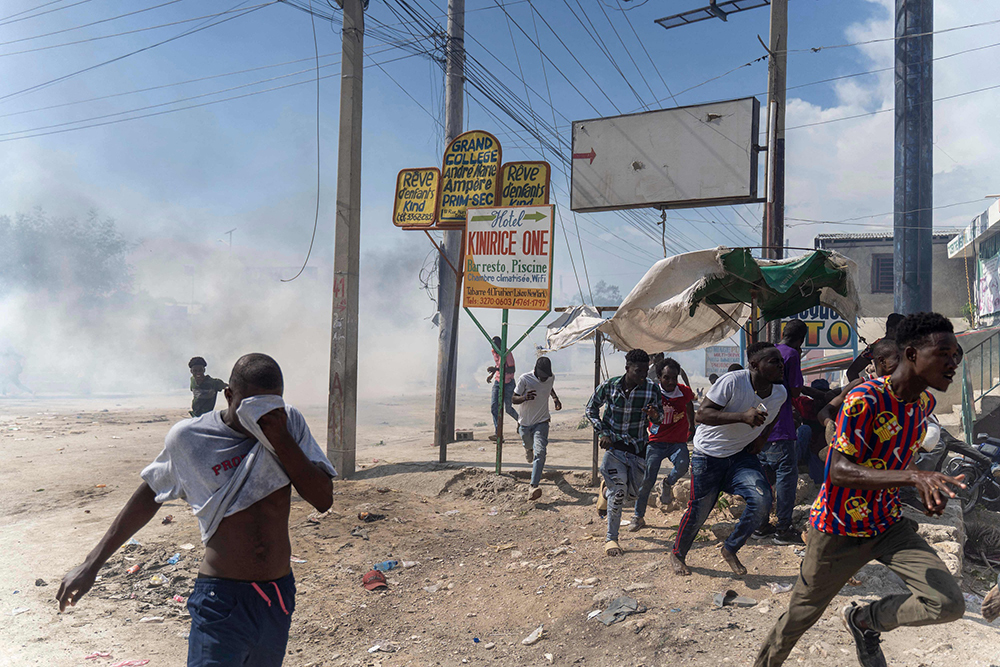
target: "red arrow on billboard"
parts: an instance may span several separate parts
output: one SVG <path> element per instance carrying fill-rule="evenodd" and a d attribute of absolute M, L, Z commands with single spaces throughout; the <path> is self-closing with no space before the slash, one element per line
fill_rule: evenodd
<path fill-rule="evenodd" d="M 592 164 L 594 159 L 596 156 L 596 152 L 592 148 L 589 153 L 573 153 L 572 156 L 573 159 L 589 159 L 590 164 Z"/>

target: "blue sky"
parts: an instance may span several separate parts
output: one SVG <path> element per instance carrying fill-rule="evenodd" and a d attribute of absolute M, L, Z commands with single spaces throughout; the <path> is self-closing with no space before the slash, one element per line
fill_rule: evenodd
<path fill-rule="evenodd" d="M 0 215 L 42 207 L 52 214 L 82 216 L 92 207 L 112 216 L 141 249 L 134 256 L 140 283 L 154 295 L 189 300 L 183 267 L 220 261 L 223 233 L 234 227 L 232 254 L 248 265 L 292 267 L 302 262 L 312 233 L 316 175 L 314 51 L 310 15 L 281 2 L 251 10 L 263 2 L 67 0 L 6 0 L 0 17 Z M 681 92 L 764 55 L 757 36 L 767 41 L 768 11 L 763 8 L 666 32 L 652 20 L 700 5 L 695 0 L 504 0 L 506 13 L 492 0 L 467 0 L 466 48 L 523 100 L 526 82 L 530 106 L 550 124 L 549 88 L 555 106 L 557 130 L 568 139 L 570 120 L 674 105 L 664 81 L 682 105 L 753 95 L 765 101 L 767 62 L 757 62 L 687 92 Z M 392 191 L 398 169 L 440 164 L 443 85 L 439 64 L 368 37 L 364 90 L 362 288 L 392 289 L 422 317 L 434 310 L 414 275 L 431 248 L 423 234 L 399 231 L 390 222 Z M 892 112 L 788 130 L 787 236 L 793 244 L 810 246 L 816 232 L 863 231 L 892 225 L 885 215 L 836 225 L 810 223 L 885 213 L 892 210 Z M 891 71 L 796 88 L 818 80 L 892 66 L 891 41 L 838 48 L 811 49 L 892 37 L 892 0 L 790 0 L 789 127 L 893 108 Z M 935 104 L 935 203 L 972 202 L 935 212 L 936 227 L 958 227 L 987 207 L 983 196 L 997 191 L 996 90 Z M 565 240 L 584 284 L 581 243 L 590 281 L 615 282 L 625 294 L 662 252 L 658 243 L 614 213 L 575 216 L 562 207 L 568 237 L 556 239 L 557 304 L 565 304 L 577 290 Z M 321 57 L 321 215 L 311 263 L 323 269 L 331 263 L 339 104 L 339 27 L 317 17 L 315 25 Z M 758 205 L 672 212 L 668 217 L 671 240 L 686 249 L 760 242 Z M 935 62 L 936 98 L 999 84 L 994 62 L 1000 49 L 989 48 Z M 552 159 L 522 132 L 513 135 L 488 112 L 517 127 L 471 89 L 466 98 L 467 128 L 493 131 L 504 146 L 504 159 Z M 936 29 L 1000 19 L 1000 6 L 987 0 L 937 0 Z M 995 24 L 939 34 L 935 42 L 936 57 L 994 43 Z M 162 41 L 206 22 L 232 20 L 35 90 L 22 91 Z M 396 0 L 371 0 L 369 23 L 401 28 Z M 446 0 L 409 0 L 444 26 Z M 576 19 L 595 25 L 624 78 Z M 418 346 L 433 357 L 435 332 L 421 319 Z M 279 90 L 186 110 L 176 109 L 289 84 Z M 566 205 L 567 181 L 558 166 L 552 183 L 560 204 Z M 85 129 L 78 126 L 163 111 L 161 115 Z M 362 311 L 362 333 L 379 320 L 386 312 Z M 329 317 L 327 300 L 316 305 L 316 327 Z M 88 27 L 72 28 L 160 5 L 164 6 Z M 477 334 L 467 321 L 462 345 L 475 344 Z M 316 9 L 339 15 L 324 0 L 313 0 Z M 659 213 L 638 212 L 639 220 L 654 221 Z M 15 54 L 80 40 L 84 43 Z M 524 83 L 498 62 L 524 74 Z M 236 8 L 234 13 L 191 21 Z"/>

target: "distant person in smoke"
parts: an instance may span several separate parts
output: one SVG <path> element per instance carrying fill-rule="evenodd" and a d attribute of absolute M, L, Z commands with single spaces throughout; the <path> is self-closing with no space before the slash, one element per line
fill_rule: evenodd
<path fill-rule="evenodd" d="M 23 370 L 23 357 L 9 348 L 0 357 L 0 393 L 6 396 L 10 385 L 23 392 L 34 396 L 34 393 L 20 382 L 20 375 Z"/>
<path fill-rule="evenodd" d="M 192 408 L 189 413 L 193 418 L 214 411 L 218 393 L 226 389 L 229 385 L 221 379 L 213 378 L 206 374 L 207 363 L 203 357 L 197 356 L 191 359 L 188 364 L 192 376 L 190 387 L 193 394 Z"/>
<path fill-rule="evenodd" d="M 246 354 L 235 363 L 225 395 L 228 408 L 175 424 L 167 434 L 162 452 L 141 473 L 141 483 L 84 562 L 65 576 L 56 595 L 60 612 L 77 603 L 93 586 L 103 565 L 121 546 L 153 519 L 163 503 L 180 498 L 191 506 L 198 519 L 204 554 L 186 606 L 190 614 L 187 667 L 214 667 L 231 666 L 280 667 L 285 655 L 296 591 L 290 560 L 289 516 L 292 490 L 321 513 L 332 507 L 332 480 L 336 472 L 314 439 L 301 412 L 283 402 L 283 375 L 275 360 L 264 354 Z"/>
<path fill-rule="evenodd" d="M 493 336 L 492 341 L 494 346 L 492 350 L 494 365 L 488 368 L 487 384 L 493 382 L 491 401 L 491 411 L 495 430 L 498 423 L 501 381 L 503 382 L 503 402 L 505 412 L 517 423 L 519 418 L 517 413 L 512 406 L 512 399 L 515 387 L 515 363 L 512 353 L 508 352 L 505 361 L 503 374 L 498 370 L 501 365 L 500 356 L 497 350 L 503 345 L 500 336 Z M 490 440 L 495 441 L 497 437 L 495 433 L 490 436 Z"/>
<path fill-rule="evenodd" d="M 537 359 L 533 372 L 524 374 L 519 378 L 513 392 L 512 403 L 519 406 L 520 415 L 519 420 L 520 431 L 527 461 L 532 464 L 529 494 L 529 500 L 537 500 L 541 495 L 540 482 L 546 458 L 550 418 L 548 400 L 551 395 L 556 411 L 561 410 L 562 404 L 553 387 L 554 379 L 550 358 L 542 356 Z"/>

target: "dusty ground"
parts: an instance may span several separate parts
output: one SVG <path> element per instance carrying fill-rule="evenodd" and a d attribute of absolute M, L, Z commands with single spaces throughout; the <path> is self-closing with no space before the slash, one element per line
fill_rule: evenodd
<path fill-rule="evenodd" d="M 519 442 L 508 442 L 503 477 L 480 468 L 455 469 L 403 463 L 438 459 L 430 442 L 430 397 L 403 397 L 361 407 L 359 462 L 366 480 L 336 482 L 334 508 L 320 517 L 299 500 L 292 509 L 293 550 L 305 563 L 294 564 L 299 593 L 286 665 L 292 667 L 346 665 L 574 664 L 595 665 L 747 665 L 787 602 L 788 593 L 771 593 L 768 583 L 792 583 L 800 560 L 794 549 L 752 542 L 740 553 L 751 574 L 733 579 L 718 554 L 719 542 L 707 529 L 688 558 L 696 573 L 688 579 L 671 576 L 664 556 L 681 513 L 649 510 L 650 527 L 636 535 L 623 532 L 624 558 L 612 560 L 602 556 L 603 523 L 597 519 L 589 481 L 590 430 L 577 428 L 586 391 L 585 378 L 566 378 L 559 392 L 568 408 L 555 419 L 542 501 L 525 501 L 527 469 Z M 184 416 L 185 395 L 155 397 L 88 399 L 0 399 L 0 544 L 5 552 L 0 577 L 0 665 L 111 665 L 127 659 L 149 659 L 151 667 L 183 665 L 189 621 L 183 605 L 171 597 L 188 595 L 201 553 L 196 523 L 185 506 L 173 502 L 106 566 L 95 590 L 68 613 L 56 614 L 54 595 L 62 575 L 81 560 L 137 485 L 139 470 L 157 454 L 169 425 Z M 1000 665 L 1000 636 L 973 608 L 957 624 L 889 632 L 883 645 L 892 665 Z M 819 624 L 804 637 L 789 663 L 827 667 L 856 664 L 850 640 L 835 611 L 852 599 L 873 599 L 895 585 L 872 565 L 858 587 L 846 587 Z M 485 441 L 483 391 L 462 396 L 458 425 L 475 429 L 477 440 L 451 445 L 448 459 L 482 466 L 493 459 L 493 445 Z M 622 589 L 649 610 L 608 628 L 586 616 Z M 361 576 L 373 563 L 388 559 L 420 561 L 419 566 L 390 572 L 387 592 L 368 592 L 360 586 Z M 760 601 L 750 609 L 714 608 L 711 596 L 729 588 Z M 964 589 L 982 594 L 991 576 L 967 563 Z M 389 517 L 364 526 L 369 539 L 351 535 L 359 511 L 376 511 Z M 304 410 L 319 441 L 325 430 L 320 411 Z M 546 637 L 530 647 L 520 641 L 541 624 Z M 114 659 L 82 660 L 93 651 L 109 651 Z M 150 586 L 152 575 L 162 575 L 166 584 Z M 176 566 L 165 563 L 176 552 L 182 555 Z M 141 623 L 144 617 L 163 617 L 163 622 Z M 125 573 L 135 563 L 143 566 L 135 575 Z"/>

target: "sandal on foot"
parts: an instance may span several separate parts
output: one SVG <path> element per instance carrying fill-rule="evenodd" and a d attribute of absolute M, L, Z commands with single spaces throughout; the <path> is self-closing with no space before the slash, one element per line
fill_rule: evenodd
<path fill-rule="evenodd" d="M 605 555 L 613 557 L 621 556 L 624 552 L 617 542 L 612 540 L 605 543 L 604 547 Z"/>

